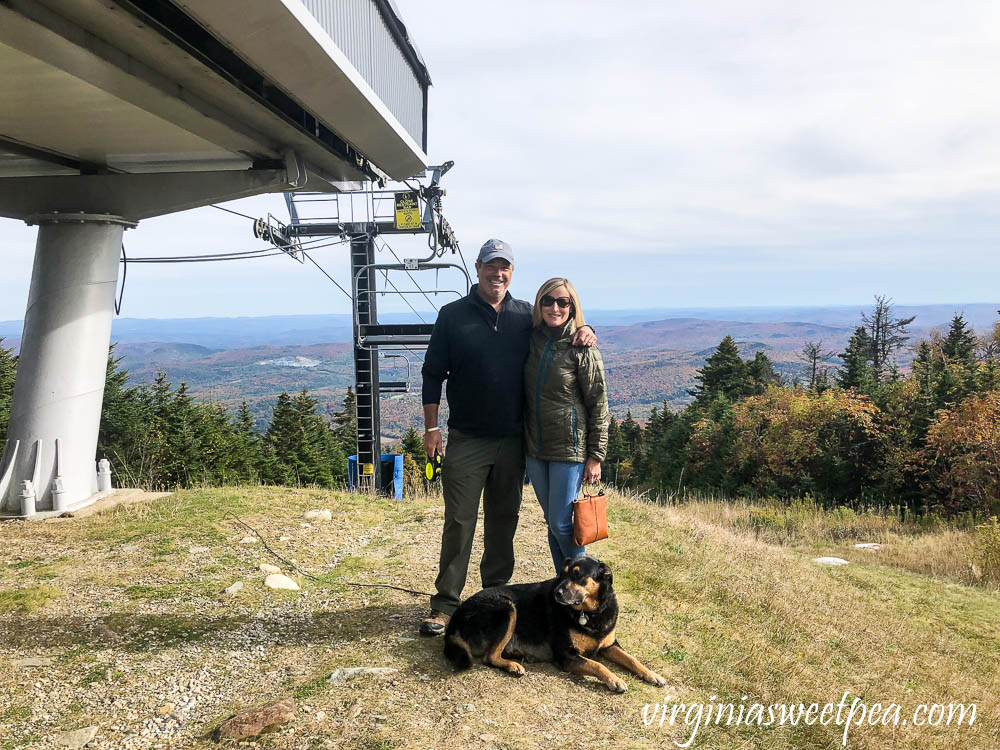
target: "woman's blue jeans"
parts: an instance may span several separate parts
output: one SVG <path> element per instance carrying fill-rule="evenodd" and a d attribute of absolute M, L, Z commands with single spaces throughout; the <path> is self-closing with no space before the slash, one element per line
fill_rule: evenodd
<path fill-rule="evenodd" d="M 548 527 L 548 542 L 556 574 L 560 573 L 567 558 L 585 556 L 585 547 L 574 544 L 573 535 L 573 500 L 579 497 L 584 469 L 584 463 L 544 461 L 526 455 L 526 467 Z"/>

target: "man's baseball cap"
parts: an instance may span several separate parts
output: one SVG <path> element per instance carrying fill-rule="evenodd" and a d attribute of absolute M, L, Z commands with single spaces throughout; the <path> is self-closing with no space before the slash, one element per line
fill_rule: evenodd
<path fill-rule="evenodd" d="M 481 247 L 476 263 L 486 263 L 499 258 L 506 260 L 512 265 L 515 263 L 511 246 L 506 242 L 496 239 L 490 239 Z"/>

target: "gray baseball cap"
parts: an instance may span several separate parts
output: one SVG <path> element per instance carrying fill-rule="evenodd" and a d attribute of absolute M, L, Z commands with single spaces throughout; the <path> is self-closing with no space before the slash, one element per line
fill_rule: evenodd
<path fill-rule="evenodd" d="M 476 263 L 487 263 L 495 259 L 501 258 L 507 260 L 512 266 L 514 263 L 514 258 L 511 246 L 506 242 L 496 239 L 490 239 L 481 247 Z"/>

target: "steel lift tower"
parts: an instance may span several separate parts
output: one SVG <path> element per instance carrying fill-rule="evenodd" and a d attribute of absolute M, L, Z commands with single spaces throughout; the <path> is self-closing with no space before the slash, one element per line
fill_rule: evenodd
<path fill-rule="evenodd" d="M 0 461 L 0 517 L 36 517 L 82 507 L 97 499 L 96 445 L 123 231 L 150 217 L 266 192 L 359 190 L 364 183 L 406 179 L 425 170 L 428 73 L 391 0 L 105 0 L 3 0 L 0 11 L 0 215 L 39 226 L 7 439 Z"/>
<path fill-rule="evenodd" d="M 381 470 L 380 394 L 409 391 L 409 380 L 384 381 L 380 378 L 379 359 L 402 357 L 427 347 L 434 323 L 383 323 L 379 321 L 377 299 L 389 295 L 424 295 L 465 295 L 472 283 L 464 264 L 437 260 L 448 251 L 458 252 L 458 241 L 442 212 L 440 179 L 454 164 L 450 162 L 429 168 L 429 184 L 416 186 L 409 180 L 401 190 L 375 189 L 330 194 L 301 191 L 285 193 L 291 223 L 275 226 L 269 217 L 267 231 L 275 245 L 294 255 L 304 238 L 340 237 L 350 243 L 355 383 L 357 410 L 357 451 L 358 485 L 364 490 L 383 491 L 386 483 Z M 427 234 L 430 254 L 423 258 L 397 258 L 395 263 L 377 261 L 376 251 L 380 236 Z M 438 288 L 439 273 L 447 268 L 461 272 L 462 288 Z M 401 291 L 391 280 L 389 274 L 406 274 L 418 289 Z M 435 288 L 421 289 L 413 274 L 434 271 Z"/>

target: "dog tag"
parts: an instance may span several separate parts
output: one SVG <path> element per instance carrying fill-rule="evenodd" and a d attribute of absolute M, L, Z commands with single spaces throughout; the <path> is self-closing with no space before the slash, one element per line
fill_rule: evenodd
<path fill-rule="evenodd" d="M 585 626 L 587 624 L 587 620 L 586 615 L 582 612 L 581 611 L 578 622 L 581 626 Z"/>

